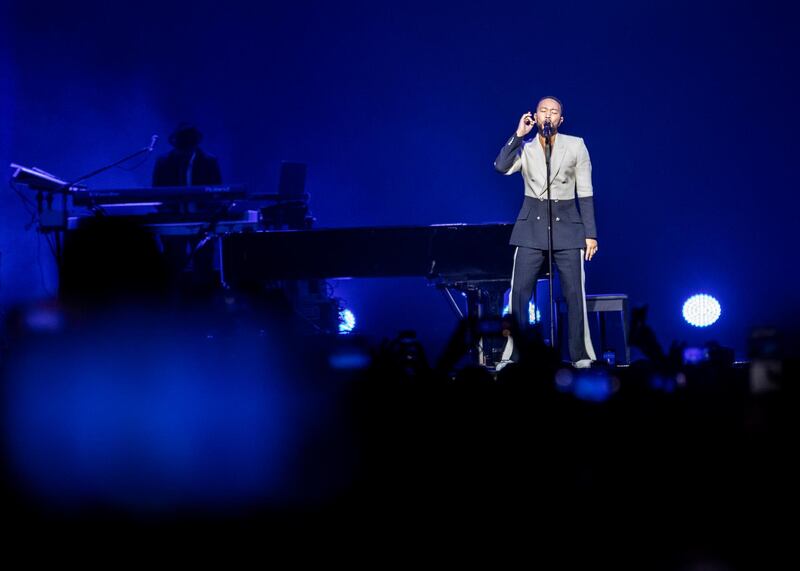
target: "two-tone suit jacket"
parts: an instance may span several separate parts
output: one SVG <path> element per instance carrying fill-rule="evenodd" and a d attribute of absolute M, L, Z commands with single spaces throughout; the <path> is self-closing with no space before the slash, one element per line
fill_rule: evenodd
<path fill-rule="evenodd" d="M 553 144 L 551 158 L 550 192 L 553 215 L 553 249 L 584 249 L 586 238 L 597 238 L 594 211 L 590 156 L 582 138 L 557 133 Z M 546 173 L 545 152 L 538 136 L 526 141 L 514 134 L 502 148 L 495 162 L 495 168 L 506 175 L 521 172 L 524 182 L 525 197 L 511 235 L 510 245 L 547 250 L 548 223 L 546 193 Z"/>

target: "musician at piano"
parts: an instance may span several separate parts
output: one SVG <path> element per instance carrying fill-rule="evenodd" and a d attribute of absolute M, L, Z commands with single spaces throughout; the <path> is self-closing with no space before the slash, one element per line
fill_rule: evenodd
<path fill-rule="evenodd" d="M 502 147 L 494 163 L 496 170 L 506 175 L 521 172 L 524 184 L 524 198 L 511 235 L 510 244 L 516 247 L 512 264 L 510 309 L 521 331 L 528 327 L 528 305 L 538 277 L 545 271 L 548 246 L 548 216 L 546 186 L 545 138 L 543 131 L 546 121 L 551 129 L 551 169 L 550 184 L 553 225 L 553 261 L 558 270 L 563 294 L 567 301 L 569 353 L 575 367 L 589 367 L 596 358 L 589 332 L 586 308 L 584 262 L 591 260 L 598 250 L 589 152 L 582 138 L 558 132 L 564 121 L 563 105 L 557 98 L 547 96 L 539 101 L 534 114 L 529 111 L 521 116 L 515 132 Z M 513 339 L 509 337 L 499 367 L 520 358 Z M 534 136 L 528 138 L 535 127 Z"/>
<path fill-rule="evenodd" d="M 205 152 L 200 146 L 203 136 L 201 132 L 193 125 L 186 123 L 180 123 L 169 137 L 169 142 L 174 148 L 168 153 L 157 158 L 153 171 L 152 180 L 152 186 L 214 186 L 222 184 L 221 172 L 217 158 Z"/>
<path fill-rule="evenodd" d="M 170 152 L 157 158 L 153 171 L 152 182 L 153 187 L 214 186 L 222 185 L 222 176 L 217 158 L 205 152 L 200 146 L 203 136 L 197 127 L 188 123 L 180 123 L 168 138 L 173 148 Z M 202 236 L 158 236 L 168 266 L 178 275 L 190 269 L 197 275 L 199 267 L 212 268 L 213 262 L 209 249 L 194 253 L 196 247 L 202 241 Z M 163 204 L 157 208 L 161 214 L 175 215 L 175 222 L 181 222 L 189 214 L 214 217 L 217 207 L 193 201 L 170 204 Z"/>

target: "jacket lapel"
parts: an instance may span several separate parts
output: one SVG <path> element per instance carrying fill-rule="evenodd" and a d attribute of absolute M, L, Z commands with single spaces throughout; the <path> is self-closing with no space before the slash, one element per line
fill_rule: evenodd
<path fill-rule="evenodd" d="M 558 173 L 566 153 L 566 143 L 562 136 L 556 135 L 555 142 L 552 150 L 551 161 L 551 175 L 550 182 L 552 183 Z"/>
<path fill-rule="evenodd" d="M 537 175 L 536 178 L 543 182 L 546 177 L 546 167 L 544 151 L 539 140 L 538 134 L 531 143 L 532 148 L 532 154 L 531 159 Z"/>

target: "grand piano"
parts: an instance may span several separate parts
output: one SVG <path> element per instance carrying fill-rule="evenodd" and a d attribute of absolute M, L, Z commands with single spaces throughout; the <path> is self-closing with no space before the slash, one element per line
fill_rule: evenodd
<path fill-rule="evenodd" d="M 221 261 L 221 279 L 226 287 L 238 288 L 250 284 L 288 280 L 306 280 L 336 278 L 421 276 L 428 279 L 438 287 L 458 317 L 472 316 L 477 317 L 500 316 L 503 311 L 503 294 L 508 289 L 511 271 L 512 247 L 508 244 L 513 225 L 505 223 L 488 224 L 448 224 L 425 226 L 373 227 L 249 232 L 223 234 L 218 237 Z M 475 362 L 490 366 L 499 360 L 504 345 L 496 339 L 480 339 L 473 351 Z"/>

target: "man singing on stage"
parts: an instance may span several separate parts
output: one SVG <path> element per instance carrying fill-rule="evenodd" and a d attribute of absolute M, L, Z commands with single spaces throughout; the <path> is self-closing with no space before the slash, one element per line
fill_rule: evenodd
<path fill-rule="evenodd" d="M 549 128 L 551 151 L 550 192 L 552 211 L 552 232 L 553 260 L 558 269 L 563 293 L 568 307 L 569 354 L 574 366 L 581 368 L 589 367 L 596 358 L 590 338 L 586 309 L 584 260 L 591 260 L 598 250 L 594 211 L 590 156 L 582 138 L 557 133 L 563 122 L 563 106 L 556 97 L 545 97 L 539 102 L 535 113 L 527 112 L 520 119 L 516 132 L 502 148 L 494 164 L 499 172 L 508 175 L 521 171 L 524 182 L 524 201 L 513 229 L 510 244 L 516 246 L 511 279 L 510 310 L 521 332 L 528 327 L 528 304 L 548 251 L 548 219 L 545 150 L 545 124 Z M 510 362 L 518 361 L 519 355 L 513 339 L 509 336 L 498 370 Z M 533 139 L 523 140 L 536 126 L 538 133 Z"/>

